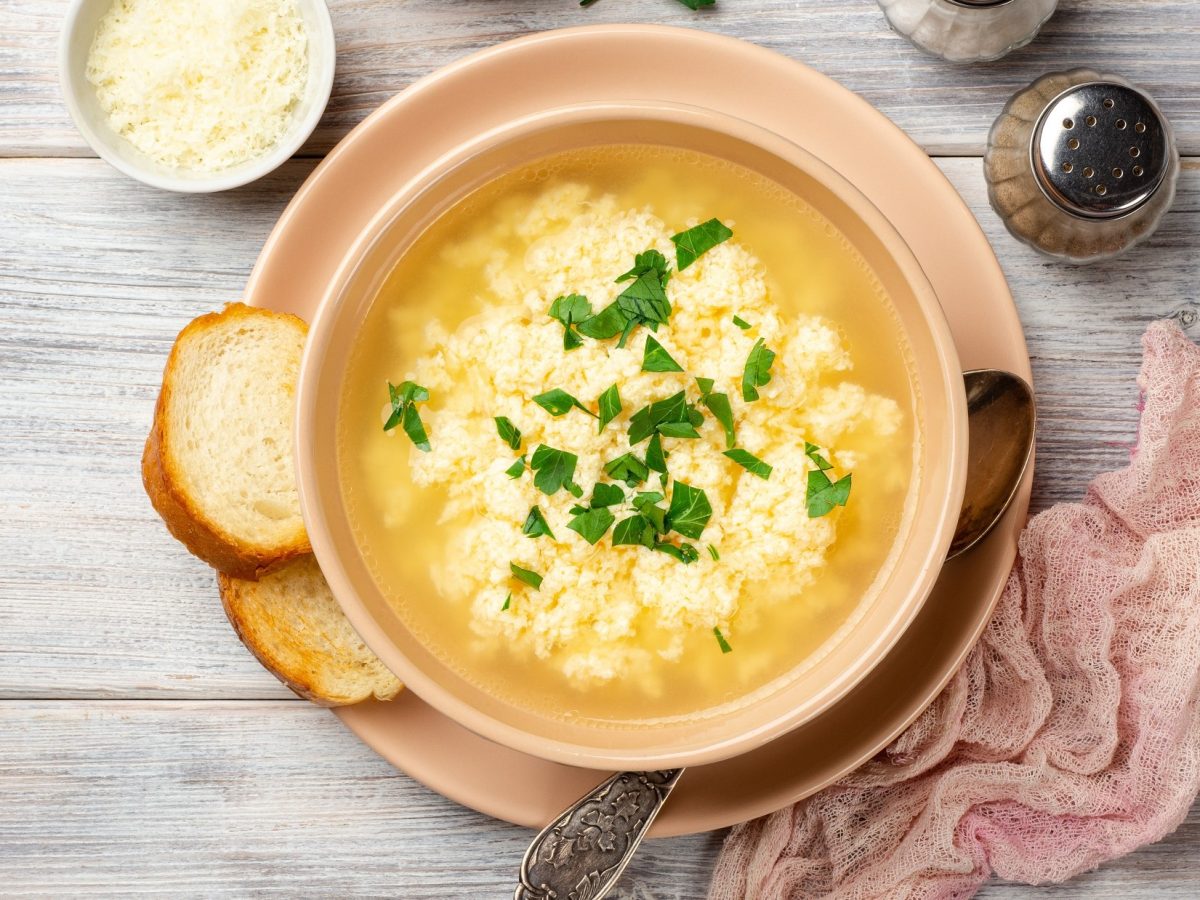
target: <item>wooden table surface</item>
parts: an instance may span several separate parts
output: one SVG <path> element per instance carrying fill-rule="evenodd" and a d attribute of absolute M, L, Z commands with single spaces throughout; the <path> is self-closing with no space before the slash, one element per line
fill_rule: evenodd
<path fill-rule="evenodd" d="M 1084 63 L 1127 76 L 1152 91 L 1176 126 L 1184 156 L 1200 157 L 1200 4 L 1195 0 L 1065 0 L 1037 43 L 997 64 L 959 68 L 925 57 L 888 31 L 873 0 L 720 0 L 718 9 L 696 15 L 673 0 L 604 0 L 585 10 L 571 0 L 332 0 L 339 52 L 337 81 L 328 113 L 303 155 L 256 185 L 214 197 L 172 195 L 138 185 L 94 158 L 70 124 L 56 85 L 55 41 L 68 0 L 0 0 L 0 896 L 107 894 L 458 897 L 507 897 L 529 833 L 458 807 L 393 770 L 323 711 L 293 698 L 242 649 L 223 617 L 211 572 L 168 537 L 141 491 L 138 463 L 165 357 L 176 332 L 192 317 L 237 297 L 274 219 L 323 153 L 375 106 L 416 79 L 471 51 L 538 30 L 590 22 L 639 21 L 691 25 L 742 37 L 806 62 L 864 95 L 925 146 L 976 213 L 1002 261 L 1027 330 L 1042 411 L 1035 509 L 1078 496 L 1092 475 L 1121 465 L 1135 428 L 1140 333 L 1154 319 L 1173 316 L 1200 338 L 1197 233 L 1200 229 L 1200 159 L 1186 159 L 1177 204 L 1149 244 L 1118 260 L 1084 269 L 1048 262 L 1012 241 L 987 205 L 979 157 L 989 125 L 1011 92 L 1045 71 Z M 1194 898 L 1200 895 L 1200 810 L 1168 839 L 1057 888 L 989 884 L 985 898 Z M 664 900 L 702 898 L 722 833 L 650 842 L 617 897 Z"/>

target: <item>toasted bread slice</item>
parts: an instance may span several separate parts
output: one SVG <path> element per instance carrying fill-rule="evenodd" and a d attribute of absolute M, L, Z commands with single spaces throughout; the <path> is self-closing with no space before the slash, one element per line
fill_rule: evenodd
<path fill-rule="evenodd" d="M 332 595 L 314 557 L 308 554 L 255 581 L 217 575 L 225 612 L 242 641 L 261 663 L 300 696 L 324 705 L 348 705 L 370 698 L 391 699 L 403 688 L 400 682 L 363 643 Z"/>
<path fill-rule="evenodd" d="M 163 382 L 142 461 L 143 482 L 152 503 L 170 530 L 192 553 L 224 573 L 243 578 L 257 578 L 293 558 L 312 552 L 301 516 L 293 468 L 292 428 L 298 371 L 308 326 L 297 317 L 234 303 L 217 312 L 196 318 L 180 332 L 166 363 Z"/>

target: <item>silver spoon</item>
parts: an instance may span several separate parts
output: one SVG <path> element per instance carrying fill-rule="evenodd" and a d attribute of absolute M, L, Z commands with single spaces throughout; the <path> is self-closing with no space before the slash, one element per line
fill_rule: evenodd
<path fill-rule="evenodd" d="M 684 770 L 680 768 L 657 771 L 616 773 L 572 805 L 534 838 L 522 862 L 515 900 L 601 900 L 614 887 Z M 947 559 L 952 559 L 976 545 L 991 531 L 1015 497 L 1032 454 L 1036 416 L 1035 400 L 1030 386 L 1021 378 L 1005 371 L 984 369 L 964 372 L 969 428 L 967 490 Z"/>

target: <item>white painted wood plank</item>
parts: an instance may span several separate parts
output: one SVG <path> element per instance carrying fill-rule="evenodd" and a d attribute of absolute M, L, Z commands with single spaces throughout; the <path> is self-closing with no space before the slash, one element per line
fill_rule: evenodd
<path fill-rule="evenodd" d="M 1011 92 L 1047 71 L 1085 64 L 1120 73 L 1152 90 L 1178 128 L 1185 153 L 1200 153 L 1200 62 L 1195 46 L 1200 34 L 1200 6 L 1192 0 L 1065 0 L 1036 43 L 996 64 L 962 67 L 926 57 L 888 29 L 876 3 L 866 0 L 720 0 L 717 8 L 696 14 L 674 0 L 601 0 L 585 10 L 570 0 L 331 0 L 338 40 L 338 76 L 328 113 L 305 153 L 322 153 L 374 107 L 418 78 L 470 52 L 518 36 L 552 28 L 603 22 L 652 22 L 698 27 L 750 40 L 810 64 L 865 96 L 934 153 L 978 153 L 992 121 Z M 57 87 L 56 41 L 67 0 L 3 0 L 0 13 L 0 155 L 91 155 L 69 121 Z"/>
<path fill-rule="evenodd" d="M 340 727 L 332 715 L 302 702 L 0 702 L 0 706 L 0 897 L 156 894 L 162 896 L 394 896 L 410 900 L 509 896 L 516 865 L 532 833 L 462 809 L 396 772 Z M 992 884 L 980 896 L 986 900 L 1032 900 L 1037 897 L 1100 900 L 1182 900 L 1200 895 L 1200 817 L 1196 810 L 1178 832 L 1159 843 L 1055 889 Z M 647 842 L 615 897 L 627 900 L 701 900 L 722 833 Z"/>
<path fill-rule="evenodd" d="M 0 160 L 0 560 L 0 697 L 136 697 L 279 698 L 288 696 L 241 648 L 226 625 L 208 570 L 185 554 L 160 525 L 141 490 L 138 462 L 166 354 L 176 332 L 193 316 L 236 297 L 271 223 L 312 163 L 296 162 L 257 187 L 224 195 L 185 198 L 141 187 L 93 160 Z M 1200 230 L 1200 163 L 1188 162 L 1177 207 L 1150 244 L 1112 263 L 1082 269 L 1046 262 L 1008 237 L 986 204 L 978 160 L 953 158 L 942 165 L 982 221 L 1004 262 L 1028 332 L 1042 408 L 1035 509 L 1078 496 L 1093 474 L 1121 465 L 1135 426 L 1140 333 L 1150 320 L 1174 314 L 1200 336 L 1194 235 Z"/>

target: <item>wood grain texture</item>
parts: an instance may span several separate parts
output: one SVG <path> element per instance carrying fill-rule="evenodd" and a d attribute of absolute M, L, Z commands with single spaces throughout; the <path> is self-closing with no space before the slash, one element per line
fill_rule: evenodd
<path fill-rule="evenodd" d="M 1049 70 L 1087 64 L 1121 74 L 1151 90 L 1176 125 L 1184 153 L 1200 154 L 1200 108 L 1192 100 L 1200 91 L 1200 56 L 1194 50 L 1200 34 L 1200 5 L 1191 0 L 1064 0 L 1036 43 L 997 63 L 964 68 L 925 56 L 889 30 L 873 0 L 723 0 L 714 8 L 696 14 L 674 0 L 602 0 L 583 10 L 571 0 L 330 0 L 338 39 L 338 72 L 331 104 L 306 153 L 321 154 L 382 101 L 420 77 L 466 54 L 521 35 L 546 29 L 605 22 L 647 22 L 699 27 L 749 40 L 805 62 L 865 96 L 925 146 L 939 155 L 979 153 L 991 123 L 1010 93 Z M 0 10 L 0 155 L 92 155 L 72 126 L 58 93 L 56 43 L 66 0 L 2 0 Z"/>
<path fill-rule="evenodd" d="M 405 900 L 508 897 L 530 832 L 468 812 L 395 771 L 341 727 L 330 713 L 301 702 L 84 702 L 0 703 L 0 732 L 6 736 L 0 759 L 0 897 L 101 895 L 399 897 Z M 1030 900 L 1041 897 L 1105 900 L 1183 900 L 1200 894 L 1200 816 L 1196 812 L 1167 840 L 1058 888 L 1035 889 L 996 883 L 979 895 L 986 900 Z M 702 900 L 723 833 L 647 841 L 614 897 L 622 900 Z"/>

